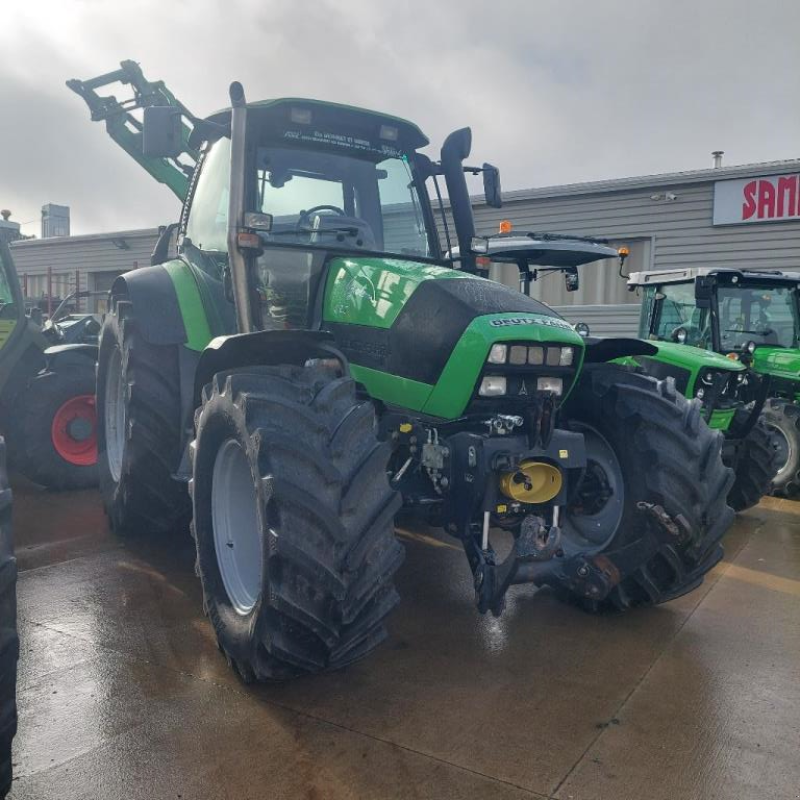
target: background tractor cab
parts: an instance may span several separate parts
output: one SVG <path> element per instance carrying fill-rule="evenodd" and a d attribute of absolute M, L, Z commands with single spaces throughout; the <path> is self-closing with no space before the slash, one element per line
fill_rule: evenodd
<path fill-rule="evenodd" d="M 490 263 L 515 264 L 519 270 L 520 292 L 529 296 L 531 284 L 544 274 L 557 271 L 564 272 L 566 288 L 569 292 L 577 291 L 580 285 L 578 267 L 597 261 L 620 257 L 619 251 L 609 246 L 606 240 L 556 234 L 513 231 L 509 221 L 502 221 L 499 234 L 473 238 L 472 250 L 480 255 L 479 268 L 488 269 Z"/>
<path fill-rule="evenodd" d="M 800 336 L 799 273 L 715 268 L 693 268 L 667 271 L 635 273 L 628 278 L 629 290 L 641 289 L 643 296 L 639 335 L 658 342 L 659 349 L 671 348 L 676 368 L 683 368 L 676 361 L 695 348 L 681 348 L 672 341 L 709 349 L 749 368 L 739 393 L 744 400 L 757 402 L 752 390 L 758 385 L 757 396 L 765 396 L 763 419 L 778 447 L 778 466 L 772 491 L 779 496 L 800 497 Z"/>

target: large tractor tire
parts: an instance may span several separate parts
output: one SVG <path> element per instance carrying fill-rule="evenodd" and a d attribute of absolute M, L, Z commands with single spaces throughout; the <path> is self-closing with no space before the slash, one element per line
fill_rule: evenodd
<path fill-rule="evenodd" d="M 87 359 L 85 364 L 77 364 L 61 371 L 46 371 L 33 378 L 17 399 L 13 432 L 11 438 L 12 467 L 30 480 L 49 489 L 60 490 L 84 489 L 97 485 L 97 440 L 95 402 L 96 365 Z"/>
<path fill-rule="evenodd" d="M 793 499 L 800 499 L 800 407 L 786 399 L 772 398 L 766 403 L 762 417 L 768 429 L 775 439 L 778 455 L 778 465 L 776 474 L 773 480 L 773 495 Z"/>
<path fill-rule="evenodd" d="M 119 300 L 115 307 L 105 318 L 100 338 L 97 383 L 98 472 L 101 492 L 112 530 L 122 535 L 149 533 L 166 533 L 188 522 L 190 503 L 185 487 L 173 478 L 181 457 L 181 422 L 178 346 L 162 346 L 149 343 L 140 333 L 131 303 Z"/>
<path fill-rule="evenodd" d="M 587 366 L 567 408 L 571 428 L 584 432 L 588 466 L 581 480 L 571 488 L 570 500 L 562 516 L 562 547 L 565 557 L 587 562 L 608 575 L 611 588 L 605 596 L 598 596 L 596 588 L 579 579 L 590 567 L 579 567 L 577 576 L 566 572 L 557 586 L 590 611 L 610 607 L 622 610 L 635 606 L 662 603 L 693 590 L 722 556 L 720 540 L 735 516 L 726 501 L 734 474 L 721 461 L 722 434 L 710 430 L 702 419 L 699 401 L 688 401 L 676 391 L 672 380 L 660 381 L 607 364 Z"/>
<path fill-rule="evenodd" d="M 17 567 L 14 555 L 11 525 L 11 513 L 12 499 L 6 475 L 5 445 L 0 437 L 0 798 L 4 798 L 10 789 L 12 778 L 12 768 L 11 749 L 17 726 L 16 685 L 19 644 L 17 631 L 16 596 Z"/>
<path fill-rule="evenodd" d="M 728 504 L 737 512 L 743 511 L 756 505 L 762 497 L 770 494 L 779 465 L 778 449 L 776 445 L 776 439 L 761 417 L 740 445 L 735 463 L 730 464 L 735 474 L 735 480 L 728 497 Z"/>
<path fill-rule="evenodd" d="M 341 668 L 371 652 L 386 636 L 384 621 L 399 601 L 392 579 L 405 554 L 395 537 L 393 520 L 401 501 L 389 485 L 386 473 L 390 445 L 377 441 L 373 405 L 356 399 L 354 381 L 322 369 L 284 366 L 250 368 L 217 375 L 205 391 L 197 417 L 191 488 L 194 512 L 192 525 L 197 547 L 197 569 L 203 585 L 204 606 L 216 632 L 220 648 L 244 681 L 282 679 Z"/>

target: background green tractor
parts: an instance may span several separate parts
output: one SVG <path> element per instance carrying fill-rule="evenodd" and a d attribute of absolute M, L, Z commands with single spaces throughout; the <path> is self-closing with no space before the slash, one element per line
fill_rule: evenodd
<path fill-rule="evenodd" d="M 718 362 L 746 366 L 747 370 L 738 374 L 736 384 L 724 383 L 728 393 L 748 404 L 753 413 L 763 405 L 763 413 L 748 439 L 751 443 L 748 458 L 755 475 L 766 466 L 767 447 L 777 449 L 772 490 L 778 496 L 795 497 L 800 493 L 800 411 L 797 404 L 800 393 L 800 361 L 797 288 L 800 274 L 724 269 L 695 268 L 631 274 L 628 287 L 642 289 L 643 295 L 640 335 L 656 342 L 660 349 L 667 348 L 676 353 L 694 354 L 698 348 L 706 348 L 726 357 Z M 712 385 L 687 378 L 687 391 L 712 393 L 716 390 Z M 693 368 L 675 359 L 671 365 L 677 380 Z M 730 424 L 734 427 L 743 416 L 733 416 Z"/>
<path fill-rule="evenodd" d="M 90 341 L 98 326 L 93 320 L 83 320 L 71 329 L 69 341 L 57 322 L 46 323 L 44 327 L 25 315 L 24 303 L 18 278 L 8 247 L 2 243 L 3 270 L 0 276 L 0 430 L 4 434 L 8 448 L 10 468 L 51 489 L 77 489 L 97 485 L 97 453 L 94 393 L 97 346 Z"/>
<path fill-rule="evenodd" d="M 738 360 L 733 360 L 703 348 L 703 341 L 687 338 L 693 329 L 690 316 L 682 317 L 670 308 L 642 328 L 638 351 L 615 359 L 615 363 L 629 367 L 660 380 L 672 379 L 676 389 L 688 399 L 696 398 L 701 402 L 704 418 L 709 426 L 724 433 L 723 460 L 736 474 L 728 498 L 729 503 L 737 512 L 751 507 L 772 490 L 772 481 L 778 468 L 778 454 L 768 427 L 768 417 L 762 411 L 770 383 Z M 557 271 L 564 272 L 567 291 L 576 291 L 579 286 L 578 266 L 617 258 L 619 253 L 603 240 L 554 234 L 510 232 L 490 238 L 485 249 L 489 260 L 496 264 L 514 264 L 519 270 L 521 292 L 528 294 L 533 283 L 544 275 Z M 629 347 L 624 340 L 587 338 L 590 333 L 587 326 L 579 324 L 578 328 L 589 343 L 608 350 Z M 657 273 L 639 273 L 648 276 Z"/>
<path fill-rule="evenodd" d="M 384 620 L 399 600 L 392 581 L 404 553 L 394 534 L 394 517 L 404 506 L 460 539 L 472 570 L 478 611 L 501 613 L 507 588 L 516 582 L 549 585 L 593 609 L 659 603 L 689 591 L 721 557 L 720 539 L 733 517 L 725 499 L 733 476 L 720 459 L 721 438 L 704 424 L 698 404 L 687 402 L 672 386 L 604 362 L 649 347 L 646 343 L 588 344 L 548 306 L 476 274 L 476 259 L 487 243 L 476 236 L 464 172 L 472 141 L 468 128 L 449 135 L 436 163 L 419 151 L 429 142 L 414 124 L 376 112 L 297 98 L 246 104 L 240 84 L 231 85 L 232 108 L 200 121 L 178 106 L 150 106 L 144 93 L 140 159 L 174 159 L 185 149 L 184 126 L 193 127 L 187 143 L 201 152 L 182 211 L 174 254 L 167 231 L 155 252 L 158 265 L 128 273 L 115 282 L 100 341 L 97 390 L 101 488 L 111 524 L 120 534 L 171 530 L 190 517 L 205 605 L 222 650 L 244 680 L 284 678 L 343 666 L 371 651 L 384 636 Z M 433 203 L 444 177 L 460 255 L 444 260 Z M 482 165 L 487 201 L 500 204 L 497 169 Z M 502 559 L 494 546 L 503 538 L 507 555 Z"/>

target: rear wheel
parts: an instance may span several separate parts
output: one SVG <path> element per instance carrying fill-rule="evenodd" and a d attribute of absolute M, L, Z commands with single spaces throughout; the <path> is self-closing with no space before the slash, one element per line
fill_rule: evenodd
<path fill-rule="evenodd" d="M 394 535 L 393 519 L 401 500 L 389 485 L 386 473 L 390 445 L 377 441 L 373 406 L 356 399 L 354 382 L 318 368 L 258 367 L 217 375 L 205 391 L 198 417 L 191 489 L 194 507 L 193 525 L 206 610 L 215 629 L 221 650 L 245 680 L 283 679 L 342 667 L 372 651 L 385 637 L 384 620 L 399 600 L 392 580 L 404 554 Z"/>
<path fill-rule="evenodd" d="M 11 491 L 8 486 L 5 467 L 5 445 L 0 437 L 0 798 L 5 797 L 10 788 L 12 779 L 12 766 L 11 749 L 17 726 L 16 684 L 19 643 L 17 632 L 16 593 L 17 570 L 13 550 L 11 526 Z"/>
<path fill-rule="evenodd" d="M 762 497 L 771 493 L 773 481 L 779 466 L 779 456 L 777 438 L 765 424 L 760 418 L 739 446 L 735 461 L 729 465 L 734 469 L 735 480 L 728 497 L 728 502 L 736 512 L 743 511 L 756 505 Z"/>
<path fill-rule="evenodd" d="M 85 364 L 75 364 L 57 371 L 47 371 L 35 377 L 17 399 L 16 430 L 14 434 L 13 467 L 32 481 L 51 489 L 63 490 L 87 488 L 97 485 L 97 446 L 95 400 L 95 365 L 87 359 Z"/>
<path fill-rule="evenodd" d="M 788 400 L 773 398 L 767 401 L 762 416 L 766 427 L 773 436 L 777 450 L 777 471 L 773 481 L 773 495 L 795 499 L 800 498 L 800 407 Z"/>
<path fill-rule="evenodd" d="M 187 522 L 190 506 L 185 487 L 172 479 L 181 459 L 181 429 L 180 388 L 177 346 L 161 346 L 148 343 L 140 333 L 130 303 L 121 300 L 105 318 L 101 334 L 97 380 L 98 467 L 101 492 L 112 529 L 116 532 L 125 535 L 141 532 L 166 532 Z"/>
<path fill-rule="evenodd" d="M 597 596 L 597 588 L 580 580 L 581 567 L 576 575 L 565 573 L 557 584 L 592 610 L 607 604 L 620 609 L 663 602 L 690 591 L 702 582 L 703 575 L 722 557 L 719 541 L 733 519 L 733 511 L 725 501 L 734 476 L 721 462 L 722 435 L 710 430 L 702 420 L 699 403 L 677 394 L 672 381 L 658 381 L 609 365 L 587 366 L 566 410 L 571 427 L 584 433 L 588 464 L 582 479 L 573 488 L 562 518 L 562 548 L 566 559 L 582 560 L 608 575 L 612 588 L 605 598 Z"/>

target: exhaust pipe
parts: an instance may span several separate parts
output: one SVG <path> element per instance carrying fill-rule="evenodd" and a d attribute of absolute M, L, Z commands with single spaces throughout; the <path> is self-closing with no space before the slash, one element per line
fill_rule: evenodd
<path fill-rule="evenodd" d="M 475 235 L 475 226 L 466 179 L 463 168 L 463 161 L 469 156 L 471 149 L 471 129 L 463 128 L 450 133 L 441 147 L 441 165 L 447 188 L 459 249 L 462 268 L 471 272 L 475 271 L 475 256 L 471 253 L 472 240 Z"/>

